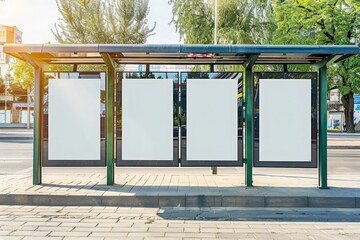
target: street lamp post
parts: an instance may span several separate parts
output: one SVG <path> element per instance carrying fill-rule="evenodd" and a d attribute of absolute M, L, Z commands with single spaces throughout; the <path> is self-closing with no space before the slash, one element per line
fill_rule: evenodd
<path fill-rule="evenodd" d="M 27 92 L 27 129 L 31 128 L 30 127 L 30 88 L 28 85 Z"/>
<path fill-rule="evenodd" d="M 7 90 L 9 87 L 9 83 L 10 83 L 8 78 L 6 78 L 4 79 L 5 87 L 5 106 L 4 121 L 4 126 L 6 129 L 7 117 L 7 97 L 8 93 Z"/>
<path fill-rule="evenodd" d="M 215 0 L 214 13 L 214 45 L 218 44 L 217 43 L 217 28 L 218 12 L 217 14 L 218 10 L 218 2 L 219 1 Z"/>
<path fill-rule="evenodd" d="M 214 5 L 215 3 L 214 10 L 214 45 L 218 44 L 217 43 L 217 30 L 218 14 L 218 0 L 215 0 Z M 214 166 L 212 168 L 211 166 L 212 174 L 217 174 L 217 168 L 218 167 Z M 214 70 L 215 72 L 216 68 L 214 65 Z"/>

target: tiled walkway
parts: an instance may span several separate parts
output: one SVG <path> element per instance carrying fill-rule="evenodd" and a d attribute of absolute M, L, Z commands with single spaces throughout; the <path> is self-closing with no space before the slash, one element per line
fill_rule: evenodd
<path fill-rule="evenodd" d="M 0 206 L 0 240 L 33 240 L 38 239 L 73 240 L 138 239 L 144 240 L 157 239 L 182 240 L 199 239 L 321 239 L 327 240 L 344 239 L 360 239 L 360 210 L 348 209 L 283 209 L 269 208 L 265 209 L 257 208 L 131 208 L 105 207 L 48 207 L 26 206 Z"/>

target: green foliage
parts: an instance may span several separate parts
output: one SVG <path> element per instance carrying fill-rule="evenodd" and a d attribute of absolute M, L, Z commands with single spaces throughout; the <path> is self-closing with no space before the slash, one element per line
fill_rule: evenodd
<path fill-rule="evenodd" d="M 21 86 L 24 89 L 28 89 L 28 87 L 32 88 L 33 87 L 34 79 L 34 68 L 28 63 L 21 60 L 16 59 L 11 63 L 10 70 L 13 74 L 13 79 L 12 84 Z"/>
<path fill-rule="evenodd" d="M 57 0 L 58 8 L 62 18 L 52 31 L 56 39 L 60 43 L 101 43 L 106 44 L 115 43 L 120 44 L 124 43 L 133 44 L 146 42 L 147 37 L 151 35 L 155 27 L 149 27 L 146 18 L 149 12 L 148 4 L 148 0 L 61 0 Z"/>
<path fill-rule="evenodd" d="M 286 0 L 276 4 L 274 8 L 277 27 L 273 40 L 273 44 L 289 44 L 344 45 L 355 44 L 359 45 L 360 29 L 360 0 Z M 348 127 L 348 131 L 353 131 L 353 93 L 360 93 L 360 82 L 359 78 L 360 64 L 360 57 L 356 56 L 334 65 L 329 68 L 329 89 L 338 88 L 343 97 L 343 102 L 345 109 L 346 124 Z"/>
<path fill-rule="evenodd" d="M 265 44 L 270 42 L 275 26 L 271 2 L 270 0 L 256 0 L 252 1 L 246 0 L 218 0 L 218 16 L 217 43 L 222 44 Z M 201 0 L 169 0 L 169 4 L 172 4 L 173 17 L 172 21 L 184 42 L 188 44 L 212 44 L 214 41 L 214 0 L 209 1 Z"/>

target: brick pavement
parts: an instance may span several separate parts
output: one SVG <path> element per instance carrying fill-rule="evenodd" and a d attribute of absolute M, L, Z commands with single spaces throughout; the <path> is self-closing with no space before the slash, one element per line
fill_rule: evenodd
<path fill-rule="evenodd" d="M 218 206 L 233 207 L 237 206 L 246 207 L 256 206 L 285 207 L 360 207 L 360 175 L 333 175 L 329 177 L 329 183 L 330 189 L 322 190 L 317 188 L 317 169 L 302 169 L 297 173 L 287 173 L 282 169 L 254 169 L 254 188 L 245 189 L 244 184 L 243 168 L 221 168 L 218 175 L 210 175 L 210 169 L 198 168 L 193 169 L 183 168 L 161 168 L 157 169 L 139 168 L 129 168 L 119 169 L 114 186 L 107 186 L 105 168 L 96 168 L 87 173 L 79 174 L 80 169 L 73 173 L 69 170 L 56 173 L 56 169 L 44 174 L 42 185 L 34 186 L 30 174 L 0 175 L 0 204 L 65 205 L 74 205 L 78 200 L 80 205 L 127 206 L 140 206 L 151 207 L 168 206 L 195 207 Z"/>
<path fill-rule="evenodd" d="M 171 239 L 275 239 L 360 239 L 360 209 L 326 209 L 310 208 L 305 209 L 297 208 L 293 209 L 285 208 L 280 209 L 274 208 L 135 208 L 107 207 L 58 207 L 20 206 L 0 206 L 0 240 L 15 239 L 23 240 L 48 239 L 76 240 L 87 239 Z"/>

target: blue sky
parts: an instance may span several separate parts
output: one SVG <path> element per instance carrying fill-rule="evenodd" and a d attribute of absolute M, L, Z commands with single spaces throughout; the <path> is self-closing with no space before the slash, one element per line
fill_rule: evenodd
<path fill-rule="evenodd" d="M 56 43 L 51 30 L 58 21 L 59 18 L 61 17 L 57 9 L 56 0 L 0 0 L 0 24 L 13 26 L 13 25 L 17 26 L 19 30 L 23 32 L 23 43 L 45 43 L 47 42 Z M 148 16 L 149 24 L 151 27 L 155 21 L 156 22 L 155 35 L 149 37 L 147 43 L 179 43 L 179 35 L 176 33 L 174 25 L 168 25 L 172 18 L 171 6 L 169 5 L 167 0 L 149 0 L 150 12 Z"/>

